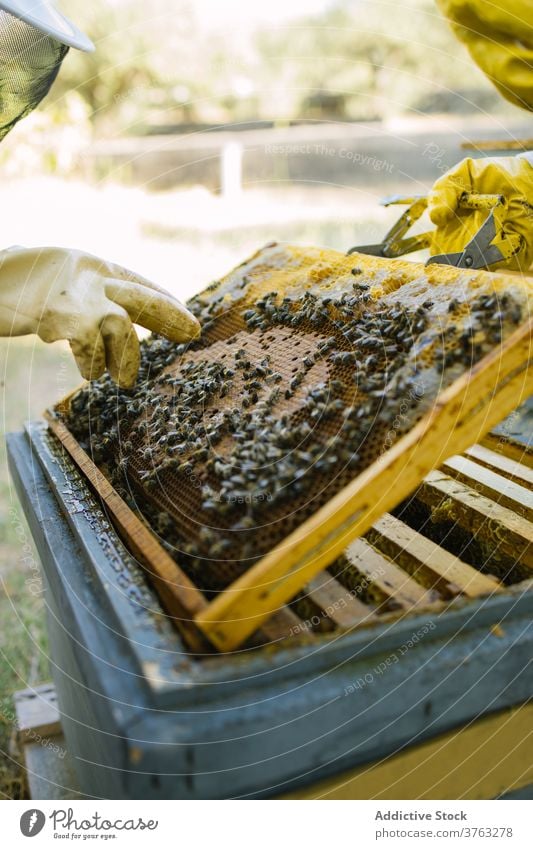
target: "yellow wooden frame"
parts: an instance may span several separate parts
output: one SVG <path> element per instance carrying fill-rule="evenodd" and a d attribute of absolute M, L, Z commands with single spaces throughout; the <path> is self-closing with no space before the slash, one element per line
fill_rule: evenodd
<path fill-rule="evenodd" d="M 169 555 L 141 519 L 132 512 L 61 421 L 61 413 L 68 409 L 69 397 L 47 416 L 49 425 L 105 503 L 125 541 L 144 564 L 169 614 L 183 633 L 190 648 L 201 652 L 214 647 L 223 651 L 235 649 L 289 601 L 320 572 L 329 566 L 353 541 L 364 534 L 384 514 L 413 492 L 427 474 L 455 454 L 460 454 L 482 438 L 533 392 L 533 372 L 530 368 L 533 323 L 531 319 L 437 397 L 432 409 L 414 428 L 215 599 L 210 602 Z M 277 273 L 283 259 L 295 281 L 295 290 L 305 291 L 313 281 L 324 285 L 324 277 L 337 282 L 350 273 L 352 259 L 333 252 L 286 247 L 284 255 L 274 256 L 272 267 Z M 420 273 L 419 265 L 396 260 L 392 277 L 383 288 L 392 291 Z M 249 265 L 257 261 L 262 270 L 254 280 L 254 297 L 273 286 L 268 264 L 259 252 Z M 390 269 L 390 262 L 361 255 L 358 260 L 381 287 L 384 268 Z M 455 281 L 458 270 L 434 265 L 424 276 L 428 283 Z M 495 275 L 495 287 L 502 292 L 511 279 Z M 223 297 L 231 299 L 231 285 Z"/>
<path fill-rule="evenodd" d="M 205 651 L 211 645 L 224 652 L 238 647 L 315 576 L 334 561 L 352 541 L 363 535 L 377 519 L 410 494 L 431 470 L 437 468 L 452 455 L 461 453 L 478 441 L 533 393 L 533 369 L 529 368 L 533 341 L 533 318 L 438 397 L 433 408 L 420 423 L 281 543 L 210 603 L 144 524 L 129 508 L 65 426 L 53 412 L 45 414 L 51 429 L 101 497 L 134 554 L 144 563 L 167 609 L 194 651 Z"/>
<path fill-rule="evenodd" d="M 438 467 L 444 460 L 469 448 L 533 393 L 533 369 L 529 368 L 531 357 L 533 323 L 531 319 L 507 339 L 503 345 L 486 356 L 467 374 L 463 375 L 438 397 L 433 408 L 418 425 L 297 529 L 195 616 L 198 627 L 218 649 L 226 651 L 236 648 L 274 611 L 291 599 L 307 582 L 341 555 L 350 542 L 365 533 L 378 518 L 408 496 L 431 470 Z"/>

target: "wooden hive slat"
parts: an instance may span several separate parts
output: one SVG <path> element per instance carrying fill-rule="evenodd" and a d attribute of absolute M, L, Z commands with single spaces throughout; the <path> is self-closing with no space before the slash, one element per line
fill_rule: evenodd
<path fill-rule="evenodd" d="M 466 450 L 465 454 L 473 459 L 478 463 L 487 467 L 525 487 L 529 488 L 533 488 L 533 469 L 506 456 L 504 454 L 498 453 L 482 445 L 477 444 Z"/>
<path fill-rule="evenodd" d="M 499 591 L 501 587 L 497 580 L 478 571 L 398 519 L 390 515 L 386 515 L 375 523 L 370 534 L 373 543 L 384 551 L 409 572 L 417 574 L 435 588 L 448 595 L 460 594 L 473 598 Z"/>
<path fill-rule="evenodd" d="M 444 462 L 440 469 L 455 479 L 472 487 L 477 492 L 512 510 L 530 521 L 533 521 L 533 492 L 495 472 L 480 465 L 467 457 L 455 456 Z"/>
<path fill-rule="evenodd" d="M 533 569 L 533 524 L 513 511 L 478 493 L 470 487 L 453 479 L 441 472 L 432 472 L 426 478 L 419 488 L 417 495 L 423 502 L 434 510 L 441 509 L 447 520 L 456 522 L 467 531 L 494 544 L 504 554 L 527 567 Z"/>
<path fill-rule="evenodd" d="M 527 467 L 533 470 L 533 451 L 531 448 L 515 442 L 508 438 L 503 438 L 495 433 L 489 433 L 480 440 L 482 445 L 495 452 L 503 455 L 503 456 Z"/>
<path fill-rule="evenodd" d="M 302 620 L 288 607 L 283 607 L 273 613 L 271 617 L 263 623 L 260 633 L 268 641 L 274 642 L 283 639 L 289 638 L 295 634 L 305 631 L 305 626 Z"/>
<path fill-rule="evenodd" d="M 305 594 L 326 613 L 331 621 L 339 627 L 349 628 L 375 617 L 374 609 L 353 596 L 341 583 L 326 572 L 322 572 L 308 583 L 304 589 Z"/>
<path fill-rule="evenodd" d="M 346 554 L 350 562 L 388 598 L 395 601 L 399 607 L 407 610 L 428 605 L 437 600 L 438 596 L 435 592 L 429 591 L 414 580 L 407 572 L 400 568 L 391 560 L 378 551 L 366 540 L 362 538 L 354 541 L 348 548 Z"/>

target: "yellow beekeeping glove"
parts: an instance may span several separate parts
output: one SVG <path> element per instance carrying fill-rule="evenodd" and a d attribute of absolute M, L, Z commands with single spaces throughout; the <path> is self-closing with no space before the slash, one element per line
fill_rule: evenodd
<path fill-rule="evenodd" d="M 490 268 L 505 267 L 526 272 L 533 259 L 533 165 L 528 161 L 527 154 L 512 157 L 472 159 L 466 158 L 436 181 L 428 198 L 428 209 L 430 217 L 436 227 L 431 247 L 432 255 L 462 251 L 487 218 L 488 211 L 476 211 L 458 208 L 459 199 L 464 192 L 472 192 L 482 194 L 502 194 L 505 198 L 505 206 L 495 209 L 496 237 L 492 244 L 502 243 L 504 237 L 519 234 L 522 244 L 519 252 L 509 259 Z"/>
<path fill-rule="evenodd" d="M 26 249 L 17 247 L 0 252 L 0 336 L 15 336 L 36 333 L 46 342 L 68 339 L 82 376 L 87 379 L 95 379 L 108 369 L 113 379 L 126 389 L 134 384 L 140 363 L 139 343 L 131 322 L 139 324 L 176 342 L 186 341 L 199 335 L 200 327 L 195 317 L 175 298 L 149 281 L 119 266 L 78 251 L 50 247 Z"/>
<path fill-rule="evenodd" d="M 457 37 L 465 44 L 474 60 L 504 97 L 519 106 L 533 111 L 533 3 L 529 0 L 435 0 L 450 22 Z"/>

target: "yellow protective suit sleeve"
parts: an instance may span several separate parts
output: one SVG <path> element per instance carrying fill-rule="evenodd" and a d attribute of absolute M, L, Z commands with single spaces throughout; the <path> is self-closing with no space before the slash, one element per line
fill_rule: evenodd
<path fill-rule="evenodd" d="M 521 107 L 533 110 L 533 2 L 529 0 L 436 0 L 437 4 L 449 21 L 459 40 L 465 44 L 474 60 L 505 98 Z"/>

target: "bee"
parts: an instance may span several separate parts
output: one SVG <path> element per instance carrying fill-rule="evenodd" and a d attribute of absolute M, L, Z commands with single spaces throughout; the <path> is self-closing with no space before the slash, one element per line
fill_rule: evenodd
<path fill-rule="evenodd" d="M 180 459 L 173 457 L 164 460 L 161 466 L 161 470 L 170 471 L 177 470 L 180 463 Z"/>
<path fill-rule="evenodd" d="M 126 472 L 129 466 L 130 462 L 128 457 L 123 455 L 119 457 L 117 464 L 118 469 L 122 473 Z"/>
<path fill-rule="evenodd" d="M 520 323 L 522 319 L 522 311 L 519 305 L 514 305 L 508 312 L 509 317 L 512 323 L 516 325 Z"/>
<path fill-rule="evenodd" d="M 279 399 L 280 395 L 280 391 L 277 387 L 268 395 L 266 401 L 268 409 L 272 409 L 272 408 L 276 403 Z"/>
<path fill-rule="evenodd" d="M 237 531 L 240 530 L 246 530 L 255 528 L 256 524 L 256 520 L 250 515 L 244 515 L 239 521 L 235 526 L 234 524 L 233 530 Z"/>
<path fill-rule="evenodd" d="M 313 389 L 310 393 L 310 399 L 312 403 L 319 402 L 323 402 L 327 399 L 327 394 L 323 385 L 319 385 Z"/>
<path fill-rule="evenodd" d="M 374 368 L 376 367 L 378 363 L 378 359 L 375 354 L 370 354 L 366 359 L 364 363 L 366 369 Z"/>

